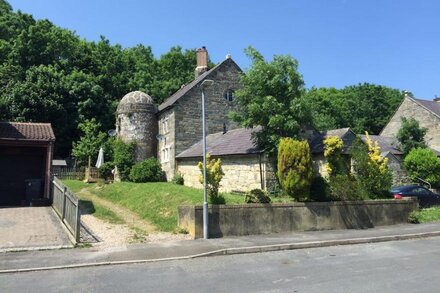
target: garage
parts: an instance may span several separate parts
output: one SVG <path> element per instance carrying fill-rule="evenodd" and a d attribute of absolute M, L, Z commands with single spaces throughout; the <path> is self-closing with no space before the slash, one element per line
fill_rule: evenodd
<path fill-rule="evenodd" d="M 7 122 L 0 122 L 0 206 L 23 206 L 44 205 L 50 203 L 50 189 L 51 167 L 55 137 L 51 125 L 46 123 L 29 123 Z"/>

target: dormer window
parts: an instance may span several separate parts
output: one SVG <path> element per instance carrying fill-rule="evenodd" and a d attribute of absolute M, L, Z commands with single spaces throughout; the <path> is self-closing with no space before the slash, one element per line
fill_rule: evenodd
<path fill-rule="evenodd" d="M 230 101 L 228 102 L 232 102 L 233 101 L 235 97 L 235 93 L 234 90 L 230 89 L 229 89 L 225 91 L 224 96 L 225 100 Z"/>

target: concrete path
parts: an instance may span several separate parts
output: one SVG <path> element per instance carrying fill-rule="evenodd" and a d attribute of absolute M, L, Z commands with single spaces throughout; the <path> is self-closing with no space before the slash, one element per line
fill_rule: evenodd
<path fill-rule="evenodd" d="M 51 207 L 25 207 L 23 208 L 0 208 L 0 252 L 11 251 L 16 251 L 34 249 L 43 249 L 58 248 L 73 247 L 64 228 Z"/>
<path fill-rule="evenodd" d="M 353 244 L 390 241 L 440 236 L 440 222 L 427 224 L 409 224 L 377 227 L 373 229 L 355 230 L 341 230 L 306 232 L 299 232 L 284 234 L 261 235 L 203 240 L 170 241 L 151 244 L 139 244 L 100 250 L 96 248 L 89 248 L 62 250 L 55 250 L 5 253 L 0 256 L 0 273 L 5 273 L 25 271 L 46 270 L 81 267 L 122 264 L 153 262 L 211 256 L 274 251 Z"/>

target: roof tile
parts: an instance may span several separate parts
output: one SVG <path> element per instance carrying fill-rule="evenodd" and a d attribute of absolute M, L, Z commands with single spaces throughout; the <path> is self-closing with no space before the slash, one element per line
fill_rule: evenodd
<path fill-rule="evenodd" d="M 11 122 L 0 122 L 0 140 L 15 140 L 38 141 L 55 141 L 55 136 L 50 123 L 33 123 Z"/>

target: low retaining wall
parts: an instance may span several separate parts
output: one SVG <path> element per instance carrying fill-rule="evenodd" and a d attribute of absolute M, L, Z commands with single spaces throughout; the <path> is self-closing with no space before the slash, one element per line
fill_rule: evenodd
<path fill-rule="evenodd" d="M 410 199 L 406 200 L 380 200 L 362 201 L 297 203 L 281 204 L 254 204 L 232 205 L 210 205 L 209 210 L 209 237 L 235 236 L 258 234 L 265 234 L 285 232 L 342 229 L 363 229 L 378 226 L 406 223 L 410 213 L 418 208 L 417 200 Z M 179 227 L 187 230 L 193 238 L 203 238 L 203 206 L 179 206 L 178 211 L 179 216 L 178 221 Z"/>

